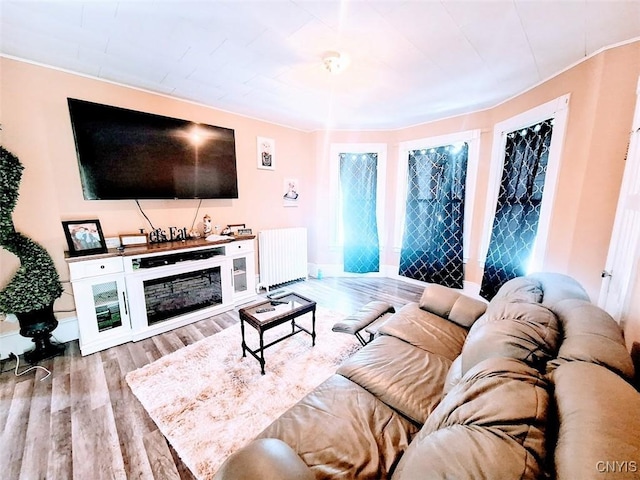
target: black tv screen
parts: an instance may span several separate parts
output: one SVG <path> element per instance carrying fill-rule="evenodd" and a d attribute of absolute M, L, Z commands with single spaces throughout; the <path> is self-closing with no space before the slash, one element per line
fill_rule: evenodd
<path fill-rule="evenodd" d="M 208 125 L 69 98 L 68 102 L 78 159 L 84 198 L 90 200 L 139 199 L 221 199 L 238 198 L 236 159 L 234 130 L 221 127 Z"/>

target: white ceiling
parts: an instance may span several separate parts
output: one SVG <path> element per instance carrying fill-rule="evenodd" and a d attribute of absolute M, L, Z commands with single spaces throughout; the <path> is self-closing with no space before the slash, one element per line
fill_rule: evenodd
<path fill-rule="evenodd" d="M 300 129 L 388 129 L 399 128 L 493 106 L 537 84 L 604 47 L 640 37 L 640 0 L 495 0 L 445 1 L 425 0 L 335 1 L 331 0 L 195 1 L 16 1 L 0 0 L 0 50 L 3 54 L 147 90 Z M 339 75 L 329 75 L 322 63 L 323 53 L 334 49 L 349 54 L 351 65 Z"/>

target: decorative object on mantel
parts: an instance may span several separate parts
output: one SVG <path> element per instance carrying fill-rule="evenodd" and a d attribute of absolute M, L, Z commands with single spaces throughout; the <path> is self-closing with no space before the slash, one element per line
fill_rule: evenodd
<path fill-rule="evenodd" d="M 149 235 L 149 243 L 159 243 L 177 241 L 185 241 L 189 238 L 186 227 L 181 228 L 173 227 L 169 227 L 169 231 L 163 230 L 162 228 L 158 228 L 151 231 Z"/>
<path fill-rule="evenodd" d="M 32 338 L 36 349 L 24 353 L 25 360 L 31 364 L 64 352 L 64 346 L 50 343 L 51 333 L 57 326 L 58 322 L 53 313 L 53 302 L 62 295 L 63 289 L 54 262 L 46 250 L 39 244 L 15 230 L 12 214 L 18 199 L 19 186 L 24 168 L 16 156 L 0 145 L 0 245 L 20 259 L 20 267 L 0 292 L 0 312 L 16 314 L 20 325 L 20 335 Z"/>
<path fill-rule="evenodd" d="M 335 372 L 337 366 L 361 347 L 355 337 L 330 331 L 332 326 L 345 315 L 318 306 L 316 316 L 317 343 L 313 348 L 308 337 L 294 336 L 279 343 L 269 353 L 269 367 L 266 375 L 262 376 L 252 357 L 242 357 L 240 324 L 236 324 L 212 336 L 180 349 L 126 375 L 126 380 L 133 392 L 180 457 L 198 479 L 211 479 L 226 457 L 247 443 L 297 401 Z M 251 329 L 247 338 L 253 348 L 258 343 L 258 334 Z M 295 321 L 309 328 L 311 315 L 307 314 Z M 270 331 L 265 334 L 265 341 L 271 341 L 278 332 Z"/>
<path fill-rule="evenodd" d="M 84 220 L 62 221 L 63 228 L 68 245 L 69 253 L 72 256 L 89 255 L 103 253 L 107 252 L 106 242 L 101 227 L 99 220 L 96 219 L 92 220 Z"/>
<path fill-rule="evenodd" d="M 289 179 L 284 179 L 284 184 L 283 207 L 298 207 L 299 191 L 299 184 L 298 179 L 287 178 Z"/>
<path fill-rule="evenodd" d="M 275 140 L 273 139 L 262 137 L 257 137 L 257 165 L 259 169 L 275 170 Z"/>
<path fill-rule="evenodd" d="M 239 236 L 246 235 L 252 235 L 252 229 L 246 228 L 246 224 L 229 224 L 222 232 L 223 235 Z"/>
<path fill-rule="evenodd" d="M 206 214 L 203 218 L 203 229 L 204 236 L 210 235 L 213 231 L 212 222 L 210 215 Z"/>
<path fill-rule="evenodd" d="M 120 234 L 119 236 L 121 247 L 145 245 L 148 244 L 149 240 L 148 236 L 143 230 L 138 233 L 134 233 Z"/>

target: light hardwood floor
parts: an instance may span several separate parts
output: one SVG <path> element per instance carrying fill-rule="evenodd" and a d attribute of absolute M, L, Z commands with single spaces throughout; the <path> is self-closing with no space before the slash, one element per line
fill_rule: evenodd
<path fill-rule="evenodd" d="M 86 480 L 107 479 L 190 479 L 194 478 L 131 392 L 124 378 L 127 373 L 194 342 L 214 334 L 240 321 L 236 309 L 139 342 L 132 342 L 83 357 L 80 353 L 77 341 L 67 343 L 64 355 L 40 363 L 53 373 L 43 381 L 39 381 L 47 374 L 41 370 L 33 371 L 19 377 L 14 376 L 15 361 L 5 360 L 0 362 L 0 426 L 2 433 L 0 445 L 0 477 L 7 480 L 68 479 Z M 347 314 L 371 300 L 384 300 L 397 307 L 420 298 L 422 287 L 395 280 L 372 278 L 320 279 L 288 284 L 286 288 L 313 299 L 321 306 Z"/>

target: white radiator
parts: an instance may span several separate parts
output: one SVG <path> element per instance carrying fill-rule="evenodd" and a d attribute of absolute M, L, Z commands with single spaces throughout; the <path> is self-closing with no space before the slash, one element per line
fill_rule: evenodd
<path fill-rule="evenodd" d="M 307 278 L 307 229 L 300 227 L 266 230 L 260 231 L 258 237 L 260 286 L 268 290 L 272 286 L 295 280 Z"/>

